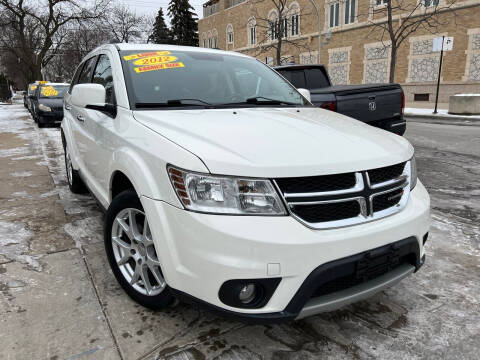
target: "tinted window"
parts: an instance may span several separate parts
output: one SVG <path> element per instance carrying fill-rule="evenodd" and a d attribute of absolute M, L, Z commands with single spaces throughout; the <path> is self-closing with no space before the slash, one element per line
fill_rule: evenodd
<path fill-rule="evenodd" d="M 290 70 L 286 71 L 280 71 L 281 74 L 288 80 L 297 88 L 305 88 L 306 86 L 304 70 Z"/>
<path fill-rule="evenodd" d="M 92 82 L 95 83 L 100 84 L 104 86 L 106 90 L 106 98 L 105 102 L 109 104 L 115 104 L 115 97 L 113 80 L 111 63 L 106 55 L 100 55 L 100 56 L 95 69 Z"/>
<path fill-rule="evenodd" d="M 93 68 L 95 64 L 94 58 L 89 58 L 85 63 L 77 81 L 76 84 L 89 83 L 91 82 L 91 75 L 92 77 Z"/>
<path fill-rule="evenodd" d="M 139 103 L 165 103 L 170 100 L 189 99 L 195 99 L 215 105 L 244 103 L 251 98 L 265 98 L 300 105 L 305 104 L 302 96 L 271 68 L 256 60 L 251 58 L 220 53 L 207 53 L 192 51 L 171 51 L 145 52 L 139 51 L 122 51 L 121 55 L 128 91 L 134 107 Z"/>
<path fill-rule="evenodd" d="M 330 86 L 329 82 L 324 72 L 322 69 L 316 68 L 312 68 L 310 69 L 305 69 L 305 76 L 307 80 L 307 88 L 310 89 L 315 89 L 322 88 Z"/>

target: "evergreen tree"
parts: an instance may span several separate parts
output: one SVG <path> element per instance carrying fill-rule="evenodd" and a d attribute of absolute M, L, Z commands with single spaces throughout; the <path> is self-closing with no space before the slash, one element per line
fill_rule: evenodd
<path fill-rule="evenodd" d="M 171 25 L 172 43 L 177 45 L 198 46 L 198 33 L 197 16 L 193 11 L 193 7 L 189 4 L 188 0 L 171 0 L 168 9 L 168 14 L 171 20 Z"/>
<path fill-rule="evenodd" d="M 156 17 L 152 32 L 150 35 L 149 40 L 155 43 L 160 44 L 168 44 L 172 43 L 172 39 L 170 31 L 166 25 L 164 18 L 163 10 L 164 9 L 160 8 Z"/>

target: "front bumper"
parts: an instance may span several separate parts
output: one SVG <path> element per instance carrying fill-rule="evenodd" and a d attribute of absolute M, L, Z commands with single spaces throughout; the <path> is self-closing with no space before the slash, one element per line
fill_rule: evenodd
<path fill-rule="evenodd" d="M 322 265 L 387 245 L 402 239 L 413 238 L 418 246 L 418 268 L 424 255 L 422 238 L 429 229 L 429 196 L 420 181 L 411 193 L 408 203 L 402 211 L 392 216 L 369 223 L 344 228 L 324 230 L 311 230 L 291 217 L 236 216 L 209 215 L 186 211 L 163 202 L 141 197 L 146 212 L 167 283 L 178 294 L 195 299 L 225 314 L 260 320 L 273 320 L 294 318 L 300 315 L 308 300 L 303 298 L 293 311 L 285 311 L 311 274 Z M 242 309 L 228 306 L 220 301 L 218 293 L 223 283 L 233 279 L 255 279 L 259 278 L 281 278 L 279 285 L 266 305 L 257 309 Z M 336 307 L 329 307 L 326 312 Z"/>
<path fill-rule="evenodd" d="M 63 117 L 63 111 L 61 112 L 57 112 L 53 111 L 51 112 L 47 112 L 39 111 L 38 118 L 38 122 L 42 124 L 52 124 L 59 123 L 62 121 Z"/>

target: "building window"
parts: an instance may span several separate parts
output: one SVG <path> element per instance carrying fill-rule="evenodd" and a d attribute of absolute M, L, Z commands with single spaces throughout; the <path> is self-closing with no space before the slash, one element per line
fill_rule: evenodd
<path fill-rule="evenodd" d="M 203 48 L 206 48 L 207 44 L 207 43 L 206 39 L 203 39 Z"/>
<path fill-rule="evenodd" d="M 387 4 L 388 0 L 376 0 L 376 6 L 378 6 L 382 5 Z"/>
<path fill-rule="evenodd" d="M 439 0 L 423 0 L 423 3 L 426 8 L 431 7 L 435 7 L 439 5 Z"/>
<path fill-rule="evenodd" d="M 339 25 L 339 2 L 334 3 L 330 4 L 329 19 L 329 28 L 336 27 Z"/>
<path fill-rule="evenodd" d="M 299 33 L 299 14 L 296 14 L 291 16 L 291 35 L 293 36 L 297 36 Z"/>
<path fill-rule="evenodd" d="M 277 33 L 277 27 L 278 21 L 276 20 L 270 20 L 269 23 L 269 30 L 270 40 L 272 40 L 272 41 L 278 38 Z"/>
<path fill-rule="evenodd" d="M 212 38 L 208 38 L 208 48 L 212 48 Z"/>
<path fill-rule="evenodd" d="M 227 44 L 233 44 L 233 28 L 232 24 L 228 24 L 227 27 Z"/>
<path fill-rule="evenodd" d="M 247 23 L 248 45 L 255 45 L 257 41 L 256 30 L 256 21 L 254 17 L 253 17 L 249 19 Z"/>
<path fill-rule="evenodd" d="M 355 22 L 355 12 L 356 0 L 346 0 L 345 3 L 345 10 L 344 23 L 346 24 L 350 24 Z"/>
<path fill-rule="evenodd" d="M 287 38 L 288 36 L 288 18 L 286 17 L 284 18 L 282 18 L 282 25 L 283 25 L 281 30 L 282 34 L 282 38 Z"/>

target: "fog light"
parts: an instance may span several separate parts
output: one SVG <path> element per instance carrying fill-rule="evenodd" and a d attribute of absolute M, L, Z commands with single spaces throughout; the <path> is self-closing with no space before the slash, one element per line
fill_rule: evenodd
<path fill-rule="evenodd" d="M 250 283 L 250 284 L 245 285 L 240 291 L 238 295 L 239 300 L 244 304 L 247 304 L 253 301 L 256 297 L 257 292 L 255 284 Z"/>

